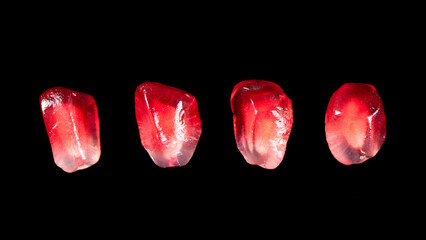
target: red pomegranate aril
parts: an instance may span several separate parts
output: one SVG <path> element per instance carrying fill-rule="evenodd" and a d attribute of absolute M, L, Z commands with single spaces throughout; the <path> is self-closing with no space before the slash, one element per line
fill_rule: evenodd
<path fill-rule="evenodd" d="M 195 97 L 179 89 L 158 83 L 150 82 L 145 82 L 138 86 L 135 95 L 135 105 L 136 117 L 142 145 L 147 151 L 156 165 L 164 168 L 168 167 L 183 166 L 187 164 L 193 155 L 202 131 L 201 121 L 198 110 L 198 105 Z"/>
<path fill-rule="evenodd" d="M 291 100 L 285 94 L 281 87 L 272 82 L 261 80 L 246 80 L 237 84 L 232 91 L 231 100 L 231 106 L 233 114 L 234 130 L 235 137 L 238 149 L 249 164 L 258 165 L 267 169 L 274 169 L 282 162 L 291 130 L 293 121 L 293 112 Z"/>
<path fill-rule="evenodd" d="M 376 155 L 385 140 L 386 134 L 386 121 L 382 102 L 374 86 L 369 84 L 357 83 L 346 83 L 336 90 L 330 99 L 326 113 L 325 122 L 325 126 L 326 138 L 331 152 L 336 159 L 343 164 L 348 165 L 361 163 Z"/>
<path fill-rule="evenodd" d="M 79 170 L 84 169 L 98 162 L 100 155 L 100 138 L 99 121 L 97 107 L 94 98 L 90 95 L 61 87 L 54 87 L 44 92 L 39 98 L 41 107 L 42 114 L 52 149 L 54 160 L 57 166 L 70 173 Z"/>

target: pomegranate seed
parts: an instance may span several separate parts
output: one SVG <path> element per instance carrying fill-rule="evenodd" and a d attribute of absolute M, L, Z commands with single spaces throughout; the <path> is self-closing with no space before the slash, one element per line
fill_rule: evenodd
<path fill-rule="evenodd" d="M 262 80 L 247 80 L 239 83 L 234 87 L 231 97 L 231 106 L 233 114 L 234 130 L 235 137 L 238 149 L 249 164 L 258 165 L 267 169 L 274 169 L 280 164 L 284 156 L 288 139 L 291 131 L 293 120 L 293 112 L 291 100 L 285 94 L 281 87 L 274 83 Z"/>
<path fill-rule="evenodd" d="M 147 151 L 156 165 L 164 168 L 166 167 L 183 166 L 187 164 L 193 155 L 202 131 L 201 121 L 198 110 L 198 105 L 195 97 L 182 90 L 164 85 L 159 83 L 147 82 L 138 86 L 135 95 L 135 107 L 137 123 L 139 128 L 141 143 Z"/>
<path fill-rule="evenodd" d="M 361 163 L 376 155 L 385 140 L 386 134 L 386 121 L 382 102 L 374 86 L 368 84 L 356 83 L 346 83 L 334 92 L 329 102 L 325 119 L 325 126 L 326 138 L 331 152 L 336 159 L 343 164 L 348 165 Z"/>
<path fill-rule="evenodd" d="M 54 160 L 57 166 L 70 173 L 79 170 L 84 169 L 98 162 L 100 155 L 100 140 L 99 121 L 97 107 L 94 98 L 90 95 L 61 87 L 54 87 L 44 92 L 39 98 L 41 107 L 42 114 L 49 138 L 53 154 Z"/>

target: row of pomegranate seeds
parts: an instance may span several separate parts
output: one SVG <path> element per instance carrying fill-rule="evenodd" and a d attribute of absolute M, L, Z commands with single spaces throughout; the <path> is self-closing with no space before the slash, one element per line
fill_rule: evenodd
<path fill-rule="evenodd" d="M 137 87 L 135 94 L 135 112 L 142 144 L 156 165 L 163 167 L 185 166 L 189 161 L 195 150 L 202 131 L 202 125 L 195 97 L 179 89 L 158 83 L 146 82 Z M 237 147 L 247 162 L 268 169 L 275 169 L 283 160 L 293 123 L 293 112 L 292 103 L 280 86 L 272 82 L 261 80 L 247 80 L 236 84 L 231 95 L 231 107 L 233 114 L 234 133 Z M 325 131 L 328 144 L 332 154 L 340 162 L 346 165 L 361 163 L 377 154 L 386 137 L 386 122 L 382 102 L 373 85 L 358 83 L 346 83 L 333 93 L 327 108 L 325 119 Z M 98 162 L 100 155 L 100 133 L 97 107 L 94 98 L 90 95 L 60 87 L 50 88 L 39 97 L 43 117 L 50 141 L 55 163 L 66 172 L 72 172 L 86 168 Z"/>

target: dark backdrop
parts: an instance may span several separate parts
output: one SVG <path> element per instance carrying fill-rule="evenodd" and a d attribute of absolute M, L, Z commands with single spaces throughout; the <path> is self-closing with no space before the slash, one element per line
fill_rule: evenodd
<path fill-rule="evenodd" d="M 403 169 L 398 167 L 403 153 L 398 148 L 399 111 L 403 105 L 397 96 L 404 88 L 394 83 L 402 80 L 405 71 L 401 68 L 398 49 L 394 48 L 396 35 L 391 25 L 374 25 L 367 29 L 365 24 L 328 24 L 309 21 L 293 27 L 254 25 L 255 30 L 250 26 L 230 25 L 225 28 L 215 28 L 214 23 L 202 24 L 189 28 L 171 23 L 153 29 L 146 24 L 139 27 L 109 24 L 99 25 L 50 24 L 37 28 L 29 23 L 27 35 L 32 41 L 20 40 L 25 68 L 17 72 L 17 78 L 24 79 L 26 98 L 25 112 L 29 119 L 26 123 L 26 137 L 31 144 L 31 151 L 22 151 L 18 174 L 13 177 L 20 180 L 23 205 L 41 215 L 46 209 L 54 209 L 58 216 L 88 213 L 86 217 L 119 215 L 109 220 L 115 222 L 131 216 L 151 221 L 158 225 L 174 221 L 178 226 L 186 224 L 177 221 L 191 212 L 189 218 L 198 219 L 221 217 L 221 223 L 231 225 L 236 218 L 251 222 L 260 222 L 254 213 L 261 213 L 265 220 L 275 216 L 283 217 L 292 212 L 303 219 L 306 213 L 319 209 L 324 217 L 330 208 L 336 208 L 344 213 L 352 209 L 354 213 L 367 207 L 384 210 L 383 204 L 398 195 Z M 134 109 L 134 93 L 137 86 L 145 81 L 154 81 L 182 89 L 197 97 L 202 124 L 202 134 L 192 159 L 186 167 L 161 169 L 154 164 L 140 142 Z M 274 171 L 247 164 L 235 145 L 230 98 L 234 85 L 245 79 L 260 79 L 272 81 L 280 85 L 293 103 L 294 123 L 283 162 Z M 387 123 L 387 137 L 378 155 L 360 165 L 344 166 L 332 157 L 325 138 L 324 123 L 326 107 L 333 92 L 347 81 L 374 84 L 383 102 Z M 50 145 L 43 121 L 38 100 L 40 94 L 53 86 L 61 86 L 93 95 L 97 103 L 100 121 L 101 157 L 98 163 L 87 169 L 70 174 L 63 171 L 54 164 Z"/>

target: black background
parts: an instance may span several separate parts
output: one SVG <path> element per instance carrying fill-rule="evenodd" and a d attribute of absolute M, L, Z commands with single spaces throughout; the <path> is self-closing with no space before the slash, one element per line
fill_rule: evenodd
<path fill-rule="evenodd" d="M 135 218 L 135 226 L 140 221 L 147 221 L 156 226 L 188 227 L 182 218 L 190 218 L 201 225 L 208 219 L 220 218 L 217 228 L 231 227 L 243 221 L 255 226 L 275 217 L 290 218 L 303 224 L 316 215 L 318 221 L 333 209 L 348 217 L 362 216 L 370 208 L 373 214 L 387 213 L 386 204 L 400 197 L 401 184 L 406 170 L 400 163 L 403 153 L 399 148 L 402 134 L 399 113 L 404 104 L 398 96 L 406 89 L 398 83 L 406 73 L 399 42 L 402 34 L 396 21 L 375 20 L 371 22 L 301 19 L 291 22 L 270 20 L 277 25 L 254 21 L 235 21 L 231 23 L 212 21 L 197 22 L 193 18 L 177 22 L 157 19 L 152 23 L 144 19 L 138 24 L 126 25 L 135 19 L 105 22 L 95 18 L 85 21 L 28 21 L 22 38 L 17 39 L 20 51 L 15 58 L 26 67 L 16 72 L 15 78 L 25 84 L 26 137 L 31 144 L 31 151 L 22 151 L 19 168 L 12 178 L 20 181 L 20 200 L 27 210 L 34 211 L 33 217 L 42 215 L 52 208 L 55 212 L 50 218 L 54 220 L 66 216 L 83 216 L 88 223 L 103 218 L 112 225 Z M 154 164 L 140 142 L 134 109 L 134 93 L 137 86 L 145 81 L 155 81 L 184 90 L 196 97 L 202 122 L 202 134 L 191 161 L 185 167 L 162 169 Z M 294 123 L 283 162 L 274 171 L 247 164 L 235 145 L 230 98 L 234 85 L 246 79 L 260 79 L 272 81 L 280 85 L 293 103 Z M 383 101 L 387 123 L 387 138 L 378 154 L 360 165 L 344 166 L 332 157 L 326 141 L 324 129 L 325 110 L 332 93 L 345 82 L 362 82 L 374 85 Z M 53 86 L 61 86 L 92 95 L 96 100 L 99 113 L 101 135 L 101 157 L 98 163 L 87 169 L 68 174 L 54 164 L 50 145 L 43 121 L 38 100 L 40 94 Z"/>

